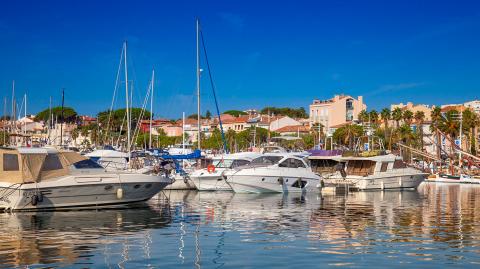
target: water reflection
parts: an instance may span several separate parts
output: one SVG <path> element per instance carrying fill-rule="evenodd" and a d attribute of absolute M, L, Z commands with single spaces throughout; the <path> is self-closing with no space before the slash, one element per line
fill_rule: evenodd
<path fill-rule="evenodd" d="M 71 264 L 75 263 L 87 265 L 93 263 L 88 260 L 97 253 L 101 251 L 104 255 L 108 264 L 109 245 L 127 242 L 133 238 L 142 238 L 141 246 L 146 256 L 148 256 L 150 247 L 149 236 L 146 229 L 158 229 L 166 226 L 171 220 L 168 208 L 148 205 L 142 205 L 138 207 L 133 207 L 125 209 L 114 209 L 71 211 L 30 212 L 10 214 L 0 214 L 0 266 L 18 266 L 36 264 Z M 121 255 L 128 259 L 128 248 L 122 248 Z M 111 240 L 111 236 L 120 236 L 115 240 Z"/>
<path fill-rule="evenodd" d="M 480 188 L 472 185 L 454 185 L 424 184 L 416 191 L 364 192 L 345 195 L 263 195 L 235 194 L 228 192 L 169 191 L 161 195 L 162 199 L 151 200 L 146 207 L 108 210 L 4 214 L 0 215 L 0 267 L 13 267 L 25 265 L 45 264 L 53 267 L 64 266 L 83 268 L 102 267 L 116 268 L 159 267 L 262 267 L 271 268 L 288 265 L 299 267 L 320 264 L 333 266 L 370 267 L 400 266 L 435 267 L 439 266 L 478 265 L 480 248 Z"/>

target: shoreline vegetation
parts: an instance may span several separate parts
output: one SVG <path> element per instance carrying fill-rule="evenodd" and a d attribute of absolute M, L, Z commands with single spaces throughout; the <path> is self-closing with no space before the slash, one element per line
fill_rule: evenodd
<path fill-rule="evenodd" d="M 476 155 L 478 150 L 477 136 L 480 125 L 480 116 L 468 108 L 461 112 L 454 109 L 442 113 L 440 107 L 436 106 L 432 110 L 430 115 L 431 121 L 426 121 L 427 115 L 421 111 L 414 112 L 397 108 L 393 110 L 385 108 L 380 111 L 372 110 L 363 110 L 358 115 L 358 120 L 335 129 L 329 138 L 324 126 L 316 123 L 309 126 L 307 133 L 295 134 L 299 139 L 280 141 L 281 145 L 288 148 L 307 149 L 313 148 L 320 142 L 325 144 L 324 149 L 331 149 L 332 144 L 337 149 L 351 149 L 357 143 L 367 139 L 365 135 L 376 136 L 378 144 L 373 146 L 390 150 L 398 150 L 399 143 L 424 151 L 424 132 L 426 127 L 432 134 L 438 130 L 444 133 L 453 141 L 459 138 L 461 124 L 464 149 L 470 153 Z M 33 120 L 43 122 L 46 128 L 50 119 L 55 123 L 63 123 L 76 125 L 71 133 L 72 139 L 76 139 L 79 135 L 90 138 L 90 145 L 85 146 L 110 144 L 110 141 L 125 140 L 126 125 L 125 118 L 125 108 L 118 109 L 111 112 L 108 110 L 97 113 L 95 122 L 87 124 L 82 124 L 79 116 L 73 107 L 65 107 L 62 112 L 61 106 L 50 109 L 41 110 Z M 281 134 L 260 127 L 250 127 L 236 133 L 233 129 L 224 130 L 227 147 L 232 151 L 246 150 L 253 144 L 259 145 L 267 142 L 273 137 L 277 137 Z M 298 119 L 307 119 L 308 115 L 303 107 L 297 108 L 291 108 L 265 107 L 259 111 L 259 115 L 278 116 L 287 116 Z M 223 146 L 220 129 L 216 127 L 211 130 L 208 137 L 202 134 L 201 143 L 203 149 L 221 150 Z M 182 136 L 169 136 L 160 128 L 157 135 L 153 136 L 152 146 L 162 148 L 182 142 Z M 150 120 L 150 111 L 139 108 L 131 108 L 132 128 L 138 127 L 141 120 Z M 145 146 L 149 138 L 149 133 L 140 130 L 136 137 L 135 146 L 141 148 Z M 0 129 L 0 144 L 6 146 L 9 140 L 10 133 Z M 239 110 L 228 110 L 223 113 L 237 118 L 249 114 Z M 205 114 L 200 116 L 204 120 L 210 120 L 219 119 L 207 110 Z M 170 119 L 171 124 L 181 124 L 181 119 Z M 197 115 L 193 114 L 185 118 L 196 121 Z M 8 122 L 9 116 L 2 116 L 2 122 Z M 462 125 L 458 118 L 462 113 Z M 190 140 L 187 134 L 186 141 Z"/>

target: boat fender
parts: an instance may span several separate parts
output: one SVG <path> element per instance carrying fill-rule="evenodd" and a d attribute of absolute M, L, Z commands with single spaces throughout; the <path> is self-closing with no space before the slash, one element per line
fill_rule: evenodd
<path fill-rule="evenodd" d="M 31 199 L 31 204 L 34 206 L 36 206 L 38 202 L 38 197 L 36 194 L 32 196 Z"/>
<path fill-rule="evenodd" d="M 43 195 L 40 191 L 38 194 L 38 201 L 39 203 L 43 202 Z"/>
<path fill-rule="evenodd" d="M 118 188 L 116 193 L 117 199 L 122 199 L 123 197 L 123 190 L 122 188 Z"/>
<path fill-rule="evenodd" d="M 283 179 L 281 176 L 280 178 L 277 179 L 279 180 L 277 180 L 280 185 L 283 185 L 284 180 Z"/>
<path fill-rule="evenodd" d="M 207 166 L 207 170 L 209 173 L 213 173 L 215 170 L 215 166 L 210 164 L 210 165 Z"/>

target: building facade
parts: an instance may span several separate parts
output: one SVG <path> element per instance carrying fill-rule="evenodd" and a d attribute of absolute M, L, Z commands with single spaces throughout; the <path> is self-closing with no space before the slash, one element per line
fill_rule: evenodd
<path fill-rule="evenodd" d="M 309 117 L 311 125 L 319 123 L 325 127 L 324 130 L 327 131 L 330 127 L 348 123 L 358 121 L 358 115 L 362 110 L 366 110 L 367 108 L 363 101 L 363 97 L 360 96 L 356 99 L 348 95 L 336 95 L 332 98 L 327 100 L 314 100 L 309 109 L 310 112 Z"/>

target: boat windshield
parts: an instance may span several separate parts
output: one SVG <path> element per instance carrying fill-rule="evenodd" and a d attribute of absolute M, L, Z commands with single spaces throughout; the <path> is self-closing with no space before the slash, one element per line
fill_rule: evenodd
<path fill-rule="evenodd" d="M 213 165 L 218 168 L 231 168 L 234 160 L 230 159 L 219 159 L 217 160 L 213 160 Z"/>
<path fill-rule="evenodd" d="M 271 165 L 276 164 L 284 157 L 278 156 L 262 156 L 255 159 L 251 162 L 251 165 Z"/>

